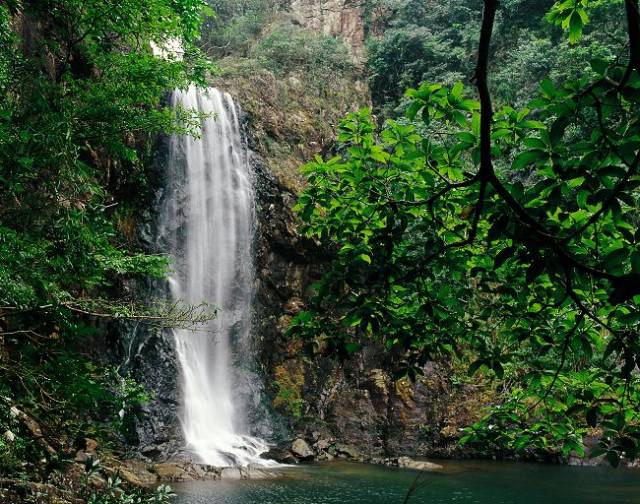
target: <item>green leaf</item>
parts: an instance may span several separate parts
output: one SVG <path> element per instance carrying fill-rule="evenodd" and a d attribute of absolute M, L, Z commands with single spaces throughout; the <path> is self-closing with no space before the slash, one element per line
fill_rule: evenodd
<path fill-rule="evenodd" d="M 566 117 L 560 117 L 554 122 L 551 128 L 549 137 L 551 143 L 553 147 L 557 146 L 562 139 L 564 135 L 566 129 L 570 123 L 570 120 Z"/>
<path fill-rule="evenodd" d="M 451 96 L 457 99 L 461 98 L 464 91 L 464 84 L 461 82 L 457 82 L 453 87 L 451 90 Z"/>
<path fill-rule="evenodd" d="M 583 18 L 581 14 L 580 15 L 580 10 L 576 10 L 571 14 L 569 22 L 569 39 L 570 43 L 574 44 L 578 42 L 582 36 L 583 26 Z"/>
<path fill-rule="evenodd" d="M 348 327 L 354 327 L 360 324 L 362 320 L 362 317 L 357 314 L 359 313 L 351 313 L 345 317 L 343 321 L 343 324 Z"/>
<path fill-rule="evenodd" d="M 479 110 L 480 106 L 479 102 L 475 100 L 465 99 L 466 100 L 462 100 L 457 104 L 457 108 L 461 110 L 470 111 Z"/>
<path fill-rule="evenodd" d="M 406 111 L 407 112 L 405 112 L 408 118 L 414 120 L 417 115 L 424 105 L 422 102 L 416 100 L 416 101 L 411 102 Z"/>
<path fill-rule="evenodd" d="M 525 151 L 520 153 L 514 160 L 512 164 L 512 170 L 519 170 L 537 161 L 541 160 L 546 159 L 547 155 L 546 151 L 535 149 L 533 150 Z"/>
<path fill-rule="evenodd" d="M 580 208 L 585 208 L 587 204 L 587 201 L 590 194 L 590 192 L 586 190 L 580 190 L 577 195 L 576 200 Z"/>
<path fill-rule="evenodd" d="M 540 86 L 545 95 L 551 98 L 555 97 L 557 93 L 557 89 L 553 83 L 550 79 L 544 79 L 540 84 Z"/>
<path fill-rule="evenodd" d="M 612 251 L 608 253 L 604 260 L 608 267 L 614 269 L 622 269 L 623 263 L 627 258 L 629 253 L 628 248 L 622 247 Z"/>
<path fill-rule="evenodd" d="M 539 121 L 533 120 L 526 120 L 522 122 L 518 125 L 524 128 L 538 130 L 544 130 L 547 128 L 545 124 Z"/>
<path fill-rule="evenodd" d="M 357 256 L 357 258 L 364 262 L 371 265 L 372 261 L 371 257 L 367 254 L 362 253 Z"/>
<path fill-rule="evenodd" d="M 545 150 L 547 149 L 547 145 L 539 138 L 530 137 L 523 139 L 523 142 L 526 146 L 534 149 Z"/>
<path fill-rule="evenodd" d="M 355 247 L 354 245 L 350 243 L 345 243 L 338 252 L 339 255 L 344 255 L 351 251 L 355 249 Z"/>
<path fill-rule="evenodd" d="M 477 141 L 477 137 L 471 133 L 467 131 L 464 131 L 457 133 L 457 137 L 462 141 L 471 145 L 475 145 Z"/>

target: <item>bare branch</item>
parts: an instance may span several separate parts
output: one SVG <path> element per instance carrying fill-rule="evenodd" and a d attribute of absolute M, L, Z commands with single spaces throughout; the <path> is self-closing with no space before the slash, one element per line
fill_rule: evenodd
<path fill-rule="evenodd" d="M 87 299 L 73 302 L 65 302 L 60 305 L 76 313 L 98 318 L 135 321 L 161 328 L 171 328 L 190 329 L 206 323 L 216 317 L 216 308 L 207 303 L 203 303 L 196 305 L 185 304 L 181 302 L 167 303 L 160 302 L 150 306 L 144 306 L 134 303 L 125 304 L 98 299 Z"/>

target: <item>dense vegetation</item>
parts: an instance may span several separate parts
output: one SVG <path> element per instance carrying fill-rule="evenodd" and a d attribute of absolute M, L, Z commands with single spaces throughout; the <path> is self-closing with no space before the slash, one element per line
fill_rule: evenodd
<path fill-rule="evenodd" d="M 221 59 L 227 56 L 246 58 L 245 65 L 254 67 L 263 67 L 282 77 L 291 72 L 308 72 L 314 77 L 325 78 L 348 71 L 353 65 L 348 53 L 346 45 L 339 38 L 323 35 L 294 22 L 289 14 L 270 3 L 263 0 L 254 0 L 249 2 L 228 1 L 213 3 L 217 16 L 208 22 L 204 30 L 201 44 L 214 58 Z"/>
<path fill-rule="evenodd" d="M 165 275 L 167 259 L 137 251 L 131 234 L 148 188 L 148 158 L 153 135 L 194 129 L 193 112 L 172 110 L 161 101 L 166 90 L 203 82 L 211 67 L 195 44 L 204 15 L 209 12 L 203 0 L 88 1 L 62 0 L 14 0 L 0 4 L 0 236 L 0 377 L 0 469 L 3 474 L 46 480 L 65 468 L 83 437 L 93 437 L 106 444 L 119 443 L 130 435 L 131 415 L 136 405 L 146 397 L 142 388 L 113 369 L 82 355 L 87 340 L 101 341 L 106 327 L 95 320 L 130 318 L 162 324 L 189 324 L 209 317 L 205 310 L 138 302 L 123 295 L 123 283 L 137 277 Z M 183 57 L 155 57 L 150 44 L 161 48 L 175 39 L 182 42 Z M 118 489 L 90 498 L 91 502 L 115 502 L 122 491 Z"/>
<path fill-rule="evenodd" d="M 387 121 L 379 131 L 368 110 L 349 115 L 340 125 L 338 155 L 326 160 L 320 158 L 305 167 L 309 185 L 297 204 L 308 235 L 333 246 L 337 254 L 330 270 L 317 285 L 312 309 L 299 315 L 291 330 L 306 337 L 317 349 L 349 356 L 364 345 L 377 344 L 386 348 L 388 370 L 415 377 L 427 360 L 449 355 L 470 363 L 469 372 L 494 376 L 503 394 L 485 419 L 470 428 L 462 442 L 475 443 L 490 452 L 502 449 L 518 453 L 584 453 L 584 437 L 597 435 L 600 445 L 590 455 L 605 454 L 612 464 L 637 457 L 640 438 L 638 364 L 640 360 L 638 337 L 640 290 L 640 251 L 638 247 L 638 202 L 640 50 L 638 2 L 563 2 L 552 5 L 545 19 L 568 34 L 568 44 L 579 46 L 587 29 L 584 56 L 599 55 L 582 63 L 590 68 L 572 75 L 574 66 L 565 70 L 563 82 L 539 81 L 536 96 L 527 106 L 502 105 L 494 110 L 489 82 L 498 2 L 485 0 L 474 77 L 479 101 L 470 96 L 461 82 L 450 87 L 427 82 L 407 91 L 405 117 Z M 628 19 L 627 37 L 609 47 L 596 49 L 601 11 Z M 405 66 L 399 79 L 414 78 L 411 68 Z"/>
<path fill-rule="evenodd" d="M 368 73 L 374 106 L 388 114 L 393 113 L 407 88 L 419 86 L 422 81 L 435 82 L 450 86 L 459 81 L 465 81 L 473 74 L 483 5 L 483 1 L 419 2 L 408 0 L 384 1 L 370 0 L 366 5 L 370 28 L 368 40 Z M 567 78 L 575 78 L 589 71 L 589 61 L 594 58 L 610 59 L 617 56 L 625 37 L 624 24 L 620 22 L 620 6 L 610 2 L 597 2 L 589 5 L 590 25 L 598 29 L 587 29 L 579 44 L 573 44 L 563 33 L 563 28 L 548 22 L 544 15 L 554 4 L 553 0 L 533 2 L 520 0 L 504 1 L 496 14 L 489 66 L 492 77 L 490 84 L 496 102 L 519 107 L 525 106 L 533 98 L 541 81 L 548 77 L 556 84 Z"/>

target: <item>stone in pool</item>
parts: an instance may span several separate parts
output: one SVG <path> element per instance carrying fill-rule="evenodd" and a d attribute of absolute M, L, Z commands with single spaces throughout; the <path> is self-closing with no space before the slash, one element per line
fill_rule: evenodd
<path fill-rule="evenodd" d="M 420 461 L 412 459 L 409 457 L 398 457 L 398 466 L 401 468 L 424 471 L 434 471 L 443 469 L 442 465 L 426 461 Z"/>

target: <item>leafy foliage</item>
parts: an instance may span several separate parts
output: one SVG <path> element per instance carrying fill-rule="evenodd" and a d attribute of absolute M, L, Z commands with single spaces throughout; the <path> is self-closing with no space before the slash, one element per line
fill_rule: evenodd
<path fill-rule="evenodd" d="M 115 276 L 141 273 L 162 275 L 166 266 L 165 258 L 128 253 L 119 242 L 109 211 L 115 198 L 136 190 L 143 167 L 136 148 L 136 135 L 183 130 L 187 117 L 159 104 L 166 88 L 185 85 L 192 79 L 202 82 L 206 66 L 193 44 L 203 3 L 199 1 L 173 2 L 166 1 L 134 2 L 82 2 L 48 1 L 23 4 L 16 14 L 26 26 L 36 26 L 42 18 L 48 21 L 32 42 L 40 47 L 31 54 L 20 49 L 24 41 L 11 31 L 9 8 L 3 7 L 3 38 L 11 43 L 2 46 L 3 60 L 12 62 L 1 82 L 0 146 L 3 202 L 0 208 L 0 275 L 5 286 L 0 304 L 22 310 L 27 308 L 73 298 L 94 288 L 112 285 Z M 164 60 L 153 55 L 148 43 L 161 44 L 172 36 L 185 41 L 184 60 Z"/>
<path fill-rule="evenodd" d="M 480 102 L 467 98 L 462 82 L 450 87 L 426 83 L 406 93 L 408 105 L 405 119 L 387 122 L 378 133 L 368 110 L 349 115 L 339 126 L 339 155 L 327 160 L 319 159 L 303 168 L 310 184 L 297 203 L 307 235 L 325 243 L 336 252 L 332 266 L 317 285 L 311 309 L 298 315 L 290 330 L 324 350 L 346 356 L 371 343 L 386 347 L 390 368 L 414 376 L 428 359 L 453 353 L 470 361 L 469 373 L 488 373 L 504 384 L 504 402 L 470 430 L 464 441 L 499 446 L 518 452 L 555 451 L 566 454 L 573 450 L 581 452 L 584 433 L 600 432 L 600 449 L 591 455 L 605 453 L 614 466 L 622 458 L 635 458 L 640 437 L 637 368 L 640 358 L 637 341 L 640 318 L 640 254 L 638 250 L 640 135 L 638 109 L 640 74 L 631 50 L 631 61 L 594 60 L 587 75 L 558 85 L 545 79 L 530 106 L 519 110 L 506 105 L 493 112 L 487 85 L 487 61 L 496 5 L 488 0 L 485 10 L 476 76 Z M 506 368 L 510 370 L 509 382 L 504 381 Z"/>
<path fill-rule="evenodd" d="M 206 23 L 202 37 L 202 45 L 212 57 L 245 60 L 244 65 L 250 67 L 254 65 L 272 72 L 279 78 L 292 73 L 312 74 L 319 79 L 325 79 L 351 72 L 353 68 L 352 58 L 341 38 L 322 34 L 314 30 L 301 26 L 277 4 L 263 0 L 237 1 L 224 0 L 219 2 L 213 2 L 218 15 Z"/>
<path fill-rule="evenodd" d="M 12 434 L 2 440 L 3 476 L 26 472 L 45 478 L 69 457 L 77 440 L 90 434 L 108 443 L 126 440 L 132 433 L 132 419 L 146 395 L 139 385 L 85 354 L 87 342 L 104 340 L 105 325 L 95 323 L 100 318 L 152 319 L 156 323 L 175 316 L 183 323 L 193 314 L 197 323 L 203 316 L 199 309 L 170 307 L 161 312 L 153 302 L 142 304 L 122 299 L 122 284 L 136 278 L 165 276 L 168 266 L 167 258 L 141 252 L 122 225 L 124 215 L 135 220 L 148 200 L 151 138 L 160 133 L 196 133 L 200 118 L 194 111 L 174 110 L 162 99 L 168 89 L 203 83 L 213 68 L 196 46 L 201 24 L 210 11 L 204 0 L 148 0 L 140 1 L 82 0 L 16 0 L 0 4 L 0 191 L 3 196 L 0 206 L 0 384 L 3 404 L 23 410 L 28 422 L 16 420 L 16 415 L 0 418 L 1 427 Z M 181 55 L 168 52 L 178 41 L 182 48 Z M 34 434 L 28 424 L 42 427 L 42 436 Z M 167 53 L 164 58 L 154 54 L 154 47 Z"/>
<path fill-rule="evenodd" d="M 274 384 L 276 390 L 276 394 L 273 400 L 273 406 L 285 411 L 297 419 L 302 417 L 304 404 L 303 392 L 304 378 L 303 370 L 300 368 L 291 370 L 282 364 L 275 369 Z"/>
<path fill-rule="evenodd" d="M 201 44 L 208 53 L 218 58 L 222 58 L 230 55 L 244 57 L 249 57 L 252 48 L 261 37 L 263 29 L 273 18 L 275 14 L 275 7 L 266 0 L 217 0 L 210 2 L 216 13 L 215 17 L 209 18 L 203 27 L 201 40 Z"/>

